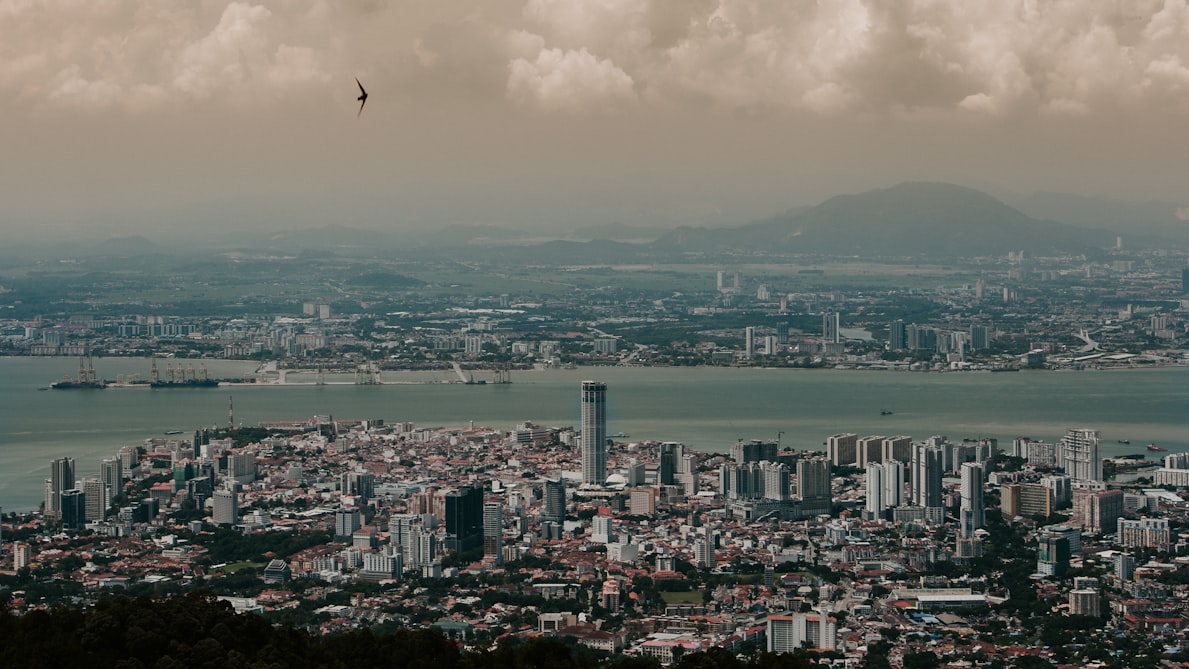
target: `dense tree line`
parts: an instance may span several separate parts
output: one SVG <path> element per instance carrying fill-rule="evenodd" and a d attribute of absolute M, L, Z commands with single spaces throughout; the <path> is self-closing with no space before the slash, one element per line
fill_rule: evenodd
<path fill-rule="evenodd" d="M 399 630 L 384 634 L 362 629 L 336 635 L 320 635 L 296 628 L 271 626 L 262 616 L 235 613 L 228 604 L 205 592 L 160 600 L 117 598 L 101 601 L 91 609 L 61 608 L 18 615 L 6 608 L 0 609 L 0 666 L 18 666 L 34 669 L 72 665 L 128 669 L 219 668 L 326 668 L 391 667 L 401 669 L 492 669 L 508 667 L 526 669 L 660 669 L 659 663 L 648 657 L 608 656 L 560 638 L 511 639 L 483 651 L 463 651 L 456 642 L 429 630 Z M 805 669 L 814 666 L 806 656 L 757 653 L 739 657 L 720 648 L 681 656 L 676 669 Z"/>

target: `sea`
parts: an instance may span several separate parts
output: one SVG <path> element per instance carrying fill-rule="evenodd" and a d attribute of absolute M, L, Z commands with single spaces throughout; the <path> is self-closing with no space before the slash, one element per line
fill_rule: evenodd
<path fill-rule="evenodd" d="M 5 512 L 35 510 L 43 500 L 43 485 L 53 458 L 74 457 L 78 477 L 98 476 L 101 459 L 112 456 L 122 447 L 172 433 L 183 439 L 201 427 L 254 426 L 261 421 L 300 420 L 323 414 L 339 419 L 382 419 L 432 427 L 486 426 L 506 431 L 527 420 L 542 426 L 576 426 L 579 422 L 579 383 L 586 378 L 607 382 L 608 432 L 619 441 L 674 440 L 700 451 L 725 453 L 736 440 L 778 440 L 783 447 L 820 451 L 827 436 L 848 432 L 866 435 L 948 436 L 953 441 L 991 437 L 1008 449 L 1016 436 L 1054 441 L 1072 427 L 1100 430 L 1104 455 L 1143 454 L 1154 460 L 1164 454 L 1145 450 L 1149 442 L 1173 452 L 1189 451 L 1189 367 L 1108 370 L 991 372 L 932 372 L 691 367 L 591 367 L 513 372 L 510 384 L 493 384 L 489 373 L 474 373 L 488 384 L 461 384 L 453 372 L 383 372 L 380 385 L 355 384 L 351 373 L 315 373 L 290 374 L 286 385 L 241 385 L 212 388 L 108 388 L 100 390 L 41 390 L 78 370 L 77 359 L 0 357 L 0 508 Z M 149 377 L 150 359 L 102 358 L 93 361 L 97 376 L 106 379 Z M 158 365 L 205 367 L 210 377 L 237 378 L 254 373 L 257 362 L 158 360 Z"/>

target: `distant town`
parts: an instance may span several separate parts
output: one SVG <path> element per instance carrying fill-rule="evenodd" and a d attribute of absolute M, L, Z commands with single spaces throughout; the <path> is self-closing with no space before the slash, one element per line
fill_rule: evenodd
<path fill-rule="evenodd" d="M 1177 491 L 1189 486 L 1189 453 L 1166 454 L 1159 468 L 1135 469 L 1136 461 L 1102 458 L 1099 432 L 1092 428 L 1072 430 L 1055 444 L 1022 437 L 1007 445 L 992 439 L 951 442 L 945 437 L 825 435 L 826 453 L 784 450 L 778 442 L 740 441 L 716 453 L 698 453 L 672 442 L 629 442 L 607 433 L 607 383 L 586 380 L 575 390 L 581 408 L 576 427 L 546 428 L 526 422 L 506 433 L 475 425 L 432 429 L 380 420 L 344 422 L 325 417 L 146 439 L 92 464 L 61 456 L 49 462 L 41 512 L 3 516 L 0 596 L 14 612 L 88 604 L 119 594 L 159 598 L 201 590 L 272 621 L 322 634 L 359 629 L 427 628 L 479 650 L 512 638 L 558 637 L 599 652 L 627 653 L 667 666 L 692 653 L 795 653 L 823 666 L 1160 666 L 1163 660 L 1183 660 L 1189 559 L 1188 503 Z"/>
<path fill-rule="evenodd" d="M 385 370 L 433 370 L 463 372 L 460 381 L 508 382 L 515 370 L 543 366 L 594 365 L 711 365 L 1010 371 L 1025 368 L 1093 368 L 1186 364 L 1189 339 L 1183 305 L 1189 284 L 1183 253 L 1118 249 L 1095 259 L 1079 256 L 964 259 L 960 267 L 907 261 L 877 263 L 803 258 L 757 260 L 741 268 L 573 266 L 554 266 L 545 291 L 483 293 L 479 284 L 458 285 L 439 263 L 409 267 L 424 279 L 394 273 L 376 259 L 321 268 L 316 279 L 302 273 L 288 260 L 259 260 L 260 271 L 276 275 L 275 294 L 243 294 L 260 288 L 245 278 L 239 290 L 216 289 L 213 277 L 142 276 L 145 283 L 177 283 L 171 299 L 127 301 L 129 276 L 115 273 L 116 260 L 83 260 L 82 265 L 105 267 L 86 276 L 86 301 L 78 301 L 80 277 L 56 274 L 4 288 L 8 315 L 0 313 L 0 355 L 65 356 L 83 360 L 75 380 L 170 384 L 210 383 L 201 366 L 174 364 L 168 358 L 253 359 L 272 364 L 251 378 L 224 380 L 281 382 L 287 369 L 354 374 L 359 383 L 383 383 Z M 161 365 L 119 380 L 87 360 L 108 356 L 161 357 Z M 489 285 L 500 284 L 498 266 L 475 268 L 491 278 Z M 524 288 L 525 280 L 504 282 Z"/>

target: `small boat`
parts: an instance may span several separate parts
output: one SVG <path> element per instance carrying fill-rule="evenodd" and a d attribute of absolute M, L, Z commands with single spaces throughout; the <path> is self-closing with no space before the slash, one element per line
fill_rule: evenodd
<path fill-rule="evenodd" d="M 893 411 L 887 410 L 881 410 L 879 415 L 884 416 L 893 415 Z"/>
<path fill-rule="evenodd" d="M 1123 444 L 1130 444 L 1130 441 L 1126 439 L 1120 439 L 1116 441 L 1118 442 L 1116 443 Z"/>
<path fill-rule="evenodd" d="M 165 431 L 165 433 L 163 434 L 170 435 L 176 435 L 181 434 L 184 432 L 181 430 L 168 430 L 170 431 Z"/>
<path fill-rule="evenodd" d="M 1146 446 L 1147 450 L 1155 452 L 1164 452 L 1168 449 L 1150 443 Z"/>

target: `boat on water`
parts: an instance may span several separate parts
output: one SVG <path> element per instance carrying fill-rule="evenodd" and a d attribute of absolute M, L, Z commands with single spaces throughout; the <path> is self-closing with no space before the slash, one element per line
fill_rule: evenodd
<path fill-rule="evenodd" d="M 1159 452 L 1164 452 L 1168 450 L 1155 444 L 1149 443 L 1146 447 L 1148 451 Z"/>
<path fill-rule="evenodd" d="M 1116 443 L 1123 444 L 1130 444 L 1130 441 L 1126 439 L 1120 439 L 1116 441 L 1118 442 Z"/>
<path fill-rule="evenodd" d="M 65 379 L 52 383 L 48 388 L 57 390 L 64 389 L 102 389 L 107 387 L 106 381 L 102 380 L 88 380 Z"/>
<path fill-rule="evenodd" d="M 894 412 L 890 410 L 880 410 L 880 415 L 882 416 L 893 415 Z"/>

